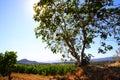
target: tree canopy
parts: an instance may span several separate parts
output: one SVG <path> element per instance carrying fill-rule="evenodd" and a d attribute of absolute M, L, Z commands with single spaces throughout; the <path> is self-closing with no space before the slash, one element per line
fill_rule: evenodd
<path fill-rule="evenodd" d="M 80 66 L 80 60 L 82 65 L 82 62 L 83 64 L 85 57 L 86 59 L 85 49 L 89 49 L 94 42 L 94 38 L 100 38 L 101 40 L 101 45 L 98 50 L 98 53 L 106 53 L 106 51 L 110 50 L 113 48 L 112 45 L 108 44 L 105 43 L 105 41 L 112 38 L 113 39 L 115 39 L 119 46 L 120 44 L 120 6 L 118 5 L 114 5 L 114 1 L 112 0 L 40 0 L 39 2 L 35 4 L 34 9 L 35 13 L 34 18 L 35 21 L 39 22 L 39 27 L 38 25 L 35 29 L 36 37 L 41 37 L 43 41 L 47 43 L 48 48 L 50 48 L 53 53 L 63 53 L 68 55 L 71 54 L 78 62 Z M 64 54 L 63 57 L 65 56 Z M 81 60 L 80 58 L 81 56 Z"/>
<path fill-rule="evenodd" d="M 6 51 L 5 54 L 1 53 L 0 54 L 0 77 L 1 75 L 4 76 L 9 76 L 8 79 L 9 80 L 11 80 L 11 76 L 10 76 L 12 71 L 14 70 L 15 65 L 17 61 L 16 57 L 17 58 L 16 52 L 12 51 Z"/>

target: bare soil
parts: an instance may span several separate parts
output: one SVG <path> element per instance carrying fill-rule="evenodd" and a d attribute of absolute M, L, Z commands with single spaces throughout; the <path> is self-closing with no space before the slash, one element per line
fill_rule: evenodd
<path fill-rule="evenodd" d="M 33 74 L 26 74 L 16 73 L 12 73 L 11 76 L 12 76 L 12 80 L 49 80 L 53 77 L 51 76 L 44 76 L 36 74 L 37 75 Z M 7 80 L 7 77 L 3 77 L 5 78 L 1 77 L 0 80 Z"/>

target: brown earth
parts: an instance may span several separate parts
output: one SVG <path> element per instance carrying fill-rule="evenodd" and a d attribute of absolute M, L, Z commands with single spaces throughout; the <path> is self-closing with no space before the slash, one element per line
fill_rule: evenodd
<path fill-rule="evenodd" d="M 26 74 L 16 73 L 12 73 L 11 76 L 12 76 L 12 80 L 51 80 L 49 79 L 53 77 L 51 76 L 45 76 L 39 75 L 35 74 L 37 75 L 33 74 Z M 0 80 L 7 80 L 7 77 L 3 77 L 5 78 L 1 77 Z"/>
<path fill-rule="evenodd" d="M 101 66 L 90 66 L 84 67 L 80 68 L 82 67 L 76 68 L 76 69 L 71 71 L 65 75 L 63 76 L 55 75 L 57 76 L 45 76 L 39 75 L 29 74 L 13 73 L 12 74 L 12 80 L 120 80 L 120 63 L 115 63 L 113 64 L 109 64 L 103 67 Z M 7 77 L 3 77 L 5 78 L 0 77 L 0 80 L 7 80 Z"/>

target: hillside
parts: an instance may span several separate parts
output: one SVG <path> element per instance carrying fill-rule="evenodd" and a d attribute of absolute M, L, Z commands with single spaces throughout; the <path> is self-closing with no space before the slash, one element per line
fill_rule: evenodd
<path fill-rule="evenodd" d="M 61 76 L 63 77 L 58 76 L 54 77 L 54 79 L 59 80 L 120 80 L 120 67 L 99 67 L 93 66 L 89 66 L 85 68 L 78 68 L 74 70 L 73 70 L 65 75 L 66 76 Z"/>
<path fill-rule="evenodd" d="M 105 64 L 107 66 L 92 66 L 82 67 L 76 68 L 76 69 L 69 72 L 65 75 L 63 76 L 54 76 L 54 78 L 52 79 L 59 80 L 120 80 L 120 62 L 115 62 L 117 63 Z"/>
<path fill-rule="evenodd" d="M 45 63 L 34 61 L 33 61 L 25 59 L 20 59 L 22 60 L 17 61 L 17 63 L 24 64 L 43 64 Z"/>

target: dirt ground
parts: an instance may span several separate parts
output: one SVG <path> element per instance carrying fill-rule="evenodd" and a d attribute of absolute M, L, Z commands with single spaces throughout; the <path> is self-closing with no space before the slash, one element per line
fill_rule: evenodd
<path fill-rule="evenodd" d="M 49 80 L 54 77 L 51 76 L 44 76 L 36 74 L 37 75 L 33 74 L 26 74 L 16 73 L 12 73 L 11 76 L 12 76 L 12 80 Z M 7 80 L 7 77 L 3 77 L 5 78 L 1 77 L 0 80 Z"/>
<path fill-rule="evenodd" d="M 29 74 L 13 73 L 12 74 L 12 80 L 120 80 L 120 63 L 115 63 L 113 64 L 109 64 L 103 67 L 101 66 L 92 66 L 82 67 L 82 68 L 80 67 L 74 70 L 73 70 L 65 75 L 63 76 L 55 75 L 57 76 L 45 76 L 39 75 Z M 7 77 L 0 77 L 0 80 L 7 80 Z"/>

